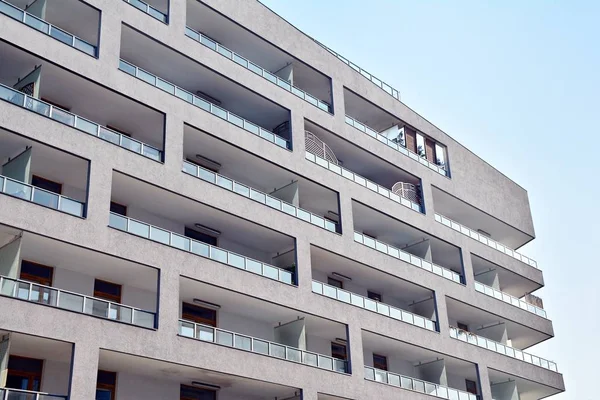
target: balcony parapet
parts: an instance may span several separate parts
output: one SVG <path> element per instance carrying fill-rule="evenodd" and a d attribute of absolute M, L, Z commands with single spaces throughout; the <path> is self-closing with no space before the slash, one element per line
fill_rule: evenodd
<path fill-rule="evenodd" d="M 126 2 L 145 13 L 162 22 L 166 24 L 168 23 L 168 16 L 147 3 L 143 1 L 139 0 L 123 0 Z"/>
<path fill-rule="evenodd" d="M 503 292 L 502 292 L 491 287 L 480 283 L 475 281 L 475 290 L 488 296 L 495 298 L 511 305 L 517 307 L 546 319 L 547 319 L 547 314 L 545 310 L 541 308 Z"/>

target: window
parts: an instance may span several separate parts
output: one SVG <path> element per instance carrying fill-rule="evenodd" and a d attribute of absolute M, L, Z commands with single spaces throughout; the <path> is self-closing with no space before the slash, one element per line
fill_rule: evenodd
<path fill-rule="evenodd" d="M 331 286 L 341 289 L 343 289 L 343 282 L 339 280 L 329 277 L 327 283 Z"/>
<path fill-rule="evenodd" d="M 338 359 L 346 360 L 347 356 L 347 350 L 345 345 L 338 343 L 332 342 L 331 345 L 331 356 Z"/>
<path fill-rule="evenodd" d="M 103 370 L 99 370 L 97 375 L 96 396 L 96 400 L 115 400 L 116 382 L 116 372 L 105 371 Z"/>
<path fill-rule="evenodd" d="M 445 148 L 440 145 L 436 143 L 435 148 L 436 164 L 439 166 L 445 169 L 446 169 L 445 150 Z"/>
<path fill-rule="evenodd" d="M 469 380 L 465 380 L 466 391 L 469 393 L 474 394 L 478 394 L 477 387 L 477 383 L 474 381 Z"/>
<path fill-rule="evenodd" d="M 387 357 L 382 355 L 374 354 L 373 355 L 373 364 L 374 368 L 381 370 L 387 371 L 388 370 Z"/>
<path fill-rule="evenodd" d="M 94 297 L 95 297 L 111 301 L 117 303 L 121 303 L 121 296 L 122 286 L 117 284 L 97 279 L 96 279 L 94 283 Z"/>
<path fill-rule="evenodd" d="M 382 297 L 381 294 L 372 291 L 368 291 L 368 298 L 378 302 L 380 302 L 382 301 Z"/>
<path fill-rule="evenodd" d="M 60 194 L 62 193 L 62 184 L 53 181 L 34 175 L 32 176 L 31 185 L 39 188 L 44 189 L 53 193 Z"/>
<path fill-rule="evenodd" d="M 116 214 L 122 215 L 123 216 L 127 216 L 127 206 L 114 202 L 111 201 L 110 204 L 110 211 Z"/>
<path fill-rule="evenodd" d="M 468 331 L 468 325 L 460 322 L 457 322 L 457 325 L 458 329 L 465 331 Z"/>
<path fill-rule="evenodd" d="M 186 385 L 180 385 L 180 400 L 216 400 L 216 391 L 204 388 L 200 388 Z"/>
<path fill-rule="evenodd" d="M 185 236 L 199 241 L 210 245 L 217 246 L 217 237 L 212 236 L 186 227 L 184 232 Z"/>
<path fill-rule="evenodd" d="M 53 274 L 53 267 L 48 266 L 36 263 L 30 261 L 22 260 L 21 265 L 20 275 L 20 279 L 39 284 L 47 286 L 52 286 Z"/>
<path fill-rule="evenodd" d="M 43 366 L 43 360 L 10 355 L 8 365 L 8 372 L 5 386 L 9 388 L 20 389 L 34 391 L 40 391 Z"/>
<path fill-rule="evenodd" d="M 191 321 L 215 327 L 217 326 L 216 322 L 217 315 L 217 311 L 183 302 L 182 307 L 182 318 Z"/>
<path fill-rule="evenodd" d="M 416 153 L 420 156 L 424 158 L 426 157 L 425 139 L 424 138 L 421 134 L 417 133 L 416 136 Z"/>

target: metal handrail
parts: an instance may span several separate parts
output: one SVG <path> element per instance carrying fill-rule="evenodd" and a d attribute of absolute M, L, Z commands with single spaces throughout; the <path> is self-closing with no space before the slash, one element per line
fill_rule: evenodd
<path fill-rule="evenodd" d="M 8 16 L 48 35 L 68 45 L 89 55 L 96 56 L 97 52 L 97 47 L 82 39 L 56 26 L 13 5 L 4 0 L 0 0 L 0 13 Z M 59 31 L 64 34 L 71 37 L 70 44 L 52 35 L 53 30 Z M 42 29 L 38 26 L 34 26 L 27 22 L 30 18 L 44 25 L 47 25 L 47 29 Z M 93 52 L 91 53 L 78 46 L 80 43 L 93 49 Z M 12 10 L 12 15 L 9 11 L 2 8 L 3 4 Z M 20 14 L 19 18 L 14 14 Z"/>
<path fill-rule="evenodd" d="M 48 103 L 43 101 L 0 83 L 0 99 L 29 110 L 41 115 L 51 118 L 56 121 L 84 132 L 156 161 L 161 161 L 162 157 L 162 151 L 154 147 L 132 138 L 126 136 L 120 133 Z M 3 96 L 2 89 L 10 91 L 14 96 L 10 98 Z"/>
<path fill-rule="evenodd" d="M 49 191 L 14 179 L 6 176 L 0 175 L 0 192 L 8 195 L 26 200 L 36 204 L 45 206 L 71 214 L 76 216 L 83 217 L 85 207 L 85 203 L 79 201 L 66 196 Z M 54 197 L 57 199 L 56 203 L 56 207 L 43 203 L 35 201 L 35 192 L 41 192 Z M 23 195 L 21 196 L 16 193 L 8 193 L 6 187 L 8 182 L 12 182 L 23 187 L 26 187 L 30 189 L 29 196 L 25 197 L 26 191 L 23 191 Z M 79 205 L 79 212 L 75 213 L 67 207 L 63 207 L 65 200 Z"/>
<path fill-rule="evenodd" d="M 355 231 L 354 234 L 354 240 L 366 246 L 416 266 L 460 284 L 464 284 L 463 276 L 447 268 L 439 266 L 421 258 L 410 254 L 385 243 L 381 242 L 376 239 Z"/>
<path fill-rule="evenodd" d="M 452 326 L 450 326 L 450 336 L 455 339 L 493 351 L 549 370 L 554 372 L 558 372 L 556 363 L 520 350 L 475 334 Z"/>
<path fill-rule="evenodd" d="M 321 109 L 330 113 L 332 112 L 330 104 L 311 95 L 305 91 L 295 86 L 289 81 L 281 78 L 254 63 L 246 58 L 223 46 L 219 43 L 197 31 L 191 28 L 186 26 L 186 30 L 185 35 L 198 42 L 251 71 L 261 76 L 272 83 L 292 93 L 298 97 Z"/>
<path fill-rule="evenodd" d="M 183 172 L 205 181 L 212 183 L 223 188 L 271 207 L 317 226 L 333 232 L 338 232 L 339 224 L 329 221 L 325 218 L 308 211 L 246 185 L 197 165 L 184 160 L 184 165 Z M 191 173 L 185 168 L 193 168 L 195 172 Z"/>
<path fill-rule="evenodd" d="M 159 20 L 162 22 L 167 23 L 167 19 L 168 19 L 167 15 L 149 4 L 141 0 L 123 0 L 128 3 L 134 7 L 146 13 L 154 18 Z"/>
<path fill-rule="evenodd" d="M 469 228 L 438 213 L 435 213 L 434 216 L 436 221 L 450 228 L 484 244 L 500 252 L 510 256 L 524 263 L 537 269 L 539 269 L 536 261 L 519 253 L 516 251 L 500 243 Z"/>
<path fill-rule="evenodd" d="M 336 372 L 348 373 L 347 361 L 330 356 L 320 354 L 274 342 L 241 334 L 234 332 L 182 319 L 179 319 L 179 334 L 183 336 L 236 348 L 277 358 L 283 358 L 287 360 L 304 364 L 311 365 Z M 256 343 L 266 344 L 266 352 L 258 350 Z M 226 341 L 218 337 L 220 332 L 229 336 L 231 340 Z M 191 337 L 185 333 L 185 327 L 194 329 Z M 273 349 L 281 349 L 283 352 L 275 355 Z"/>
<path fill-rule="evenodd" d="M 397 387 L 427 394 L 445 399 L 458 399 L 479 400 L 478 395 L 469 393 L 456 389 L 434 383 L 415 378 L 378 369 L 369 366 L 365 366 L 365 379 L 378 382 Z"/>
<path fill-rule="evenodd" d="M 380 302 L 371 299 L 315 280 L 312 280 L 312 292 L 338 300 L 342 302 L 384 315 L 431 331 L 436 331 L 436 321 L 429 319 L 417 314 Z"/>
<path fill-rule="evenodd" d="M 528 302 L 506 293 L 500 291 L 482 283 L 475 281 L 475 290 L 479 292 L 507 303 L 544 318 L 547 318 L 547 314 L 545 310 L 532 304 Z"/>
<path fill-rule="evenodd" d="M 5 388 L 0 388 L 0 395 L 2 400 L 8 400 L 11 393 L 20 394 L 22 394 L 26 399 L 31 400 L 40 400 L 40 396 L 43 396 L 43 399 L 45 400 L 49 397 L 53 397 L 59 399 L 65 399 L 65 400 L 69 397 L 65 395 L 57 395 L 44 392 L 39 392 L 21 389 L 8 388 L 4 387 Z M 33 398 L 30 396 L 36 396 Z"/>
<path fill-rule="evenodd" d="M 182 250 L 219 262 L 288 284 L 293 285 L 293 274 L 288 271 L 234 252 L 204 243 L 190 238 L 141 221 L 112 212 L 110 212 L 109 226 L 119 230 L 123 231 L 161 243 L 177 249 Z M 145 235 L 131 230 L 131 222 L 141 225 L 147 228 Z M 188 245 L 179 246 L 174 243 L 174 238 L 177 240 L 187 241 Z M 168 235 L 168 239 L 165 240 L 158 237 L 161 233 Z M 120 220 L 125 221 L 125 227 L 115 221 Z M 275 276 L 268 274 L 271 269 Z M 154 233 L 157 237 L 152 237 Z"/>
<path fill-rule="evenodd" d="M 0 295 L 9 295 L 4 292 L 6 280 L 7 281 L 16 283 L 13 287 L 11 297 L 18 298 L 29 301 L 33 301 L 32 296 L 34 287 L 37 288 L 46 290 L 56 292 L 55 306 L 54 304 L 45 303 L 45 304 L 59 308 L 65 308 L 60 306 L 61 294 L 66 294 L 82 298 L 82 313 L 87 314 L 91 314 L 86 312 L 86 303 L 90 301 L 103 303 L 107 304 L 107 319 L 113 319 L 109 317 L 111 309 L 117 310 L 122 309 L 131 309 L 131 323 L 137 325 L 135 319 L 135 311 L 151 315 L 155 318 L 156 313 L 139 308 L 87 295 L 53 287 L 31 282 L 25 280 L 7 277 L 8 276 L 0 276 Z M 27 290 L 28 294 L 26 299 L 22 298 L 18 296 L 18 291 L 23 288 L 20 284 L 24 284 L 28 286 Z M 124 322 L 128 321 L 120 321 Z"/>
<path fill-rule="evenodd" d="M 380 134 L 375 130 L 347 115 L 345 115 L 345 123 L 351 126 L 387 145 L 397 151 L 420 163 L 434 171 L 444 176 L 449 177 L 449 173 L 446 169 L 446 166 L 441 166 L 431 162 L 412 151 Z"/>
<path fill-rule="evenodd" d="M 325 159 L 313 153 L 306 151 L 305 158 L 310 161 L 325 168 L 370 190 L 392 200 L 393 201 L 418 212 L 422 213 L 422 209 L 420 204 L 415 203 L 408 199 L 395 193 L 390 190 L 367 179 L 339 165 L 332 163 Z"/>
<path fill-rule="evenodd" d="M 119 69 L 124 72 L 141 80 L 155 87 L 179 98 L 199 108 L 231 123 L 245 130 L 288 150 L 290 149 L 291 142 L 277 135 L 272 132 L 253 123 L 233 113 L 191 93 L 135 65 L 120 58 Z M 140 76 L 140 71 L 145 75 L 146 79 Z"/>

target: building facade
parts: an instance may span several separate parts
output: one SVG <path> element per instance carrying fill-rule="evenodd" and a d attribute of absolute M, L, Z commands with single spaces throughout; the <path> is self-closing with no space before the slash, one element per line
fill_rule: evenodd
<path fill-rule="evenodd" d="M 0 0 L 0 394 L 3 399 L 305 399 L 368 399 L 537 400 L 565 391 L 558 365 L 528 348 L 553 336 L 553 327 L 540 299 L 530 293 L 545 285 L 539 265 L 517 249 L 536 237 L 526 191 L 402 103 L 399 91 L 300 31 L 255 0 L 80 0 Z"/>

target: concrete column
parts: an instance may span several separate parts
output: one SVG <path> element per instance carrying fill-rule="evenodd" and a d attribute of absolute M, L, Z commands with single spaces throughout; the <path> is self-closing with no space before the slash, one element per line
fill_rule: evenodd
<path fill-rule="evenodd" d="M 298 289 L 303 292 L 308 293 L 312 292 L 312 270 L 310 246 L 309 240 L 303 239 L 297 239 L 296 244 L 296 258 L 297 262 L 296 269 L 296 274 Z"/>
<path fill-rule="evenodd" d="M 164 158 L 165 168 L 165 173 L 168 176 L 177 175 L 181 174 L 182 167 L 184 140 L 184 121 L 171 113 L 166 115 L 165 124 Z"/>
<path fill-rule="evenodd" d="M 340 81 L 332 78 L 332 93 L 333 107 L 335 122 L 333 129 L 334 132 L 340 132 L 344 129 L 345 123 L 345 113 L 344 90 L 343 83 Z"/>
<path fill-rule="evenodd" d="M 462 260 L 463 268 L 463 275 L 465 279 L 465 283 L 467 287 L 471 290 L 475 290 L 474 287 L 474 274 L 472 262 L 470 249 L 469 249 L 468 245 L 460 248 Z"/>
<path fill-rule="evenodd" d="M 82 337 L 73 348 L 72 367 L 72 372 L 69 392 L 71 400 L 87 400 L 95 398 L 97 376 L 98 370 L 100 351 L 96 343 L 89 340 L 84 340 Z"/>
<path fill-rule="evenodd" d="M 169 26 L 171 33 L 179 37 L 184 34 L 185 30 L 186 22 L 187 0 L 169 0 Z"/>
<path fill-rule="evenodd" d="M 309 388 L 303 388 L 302 391 L 301 396 L 301 400 L 318 400 L 319 396 L 318 397 L 318 393 L 315 389 Z"/>
<path fill-rule="evenodd" d="M 293 146 L 293 150 L 292 157 L 295 163 L 305 163 L 305 151 L 306 147 L 305 142 L 305 123 L 304 116 L 300 110 L 292 110 L 290 115 L 291 135 Z"/>
<path fill-rule="evenodd" d="M 422 202 L 422 206 L 427 216 L 433 220 L 434 220 L 434 208 L 433 193 L 430 181 L 425 177 L 421 179 Z"/>
<path fill-rule="evenodd" d="M 122 7 L 131 7 L 130 5 L 123 3 L 116 7 L 103 6 L 100 24 L 100 33 L 98 51 L 98 55 L 105 65 L 107 64 L 114 68 L 113 73 L 118 73 L 117 68 L 119 64 L 121 35 L 121 29 L 122 17 L 120 13 Z"/>
<path fill-rule="evenodd" d="M 348 349 L 349 363 L 353 378 L 363 380 L 364 378 L 364 367 L 365 363 L 364 358 L 362 336 L 362 331 L 358 321 L 352 321 L 355 323 L 349 322 L 348 327 Z"/>
<path fill-rule="evenodd" d="M 167 266 L 161 266 L 160 275 L 160 280 L 158 298 L 158 316 L 157 320 L 158 324 L 159 335 L 169 339 L 165 343 L 173 342 L 173 338 L 178 334 L 179 325 L 178 321 L 180 316 L 180 298 L 179 294 L 180 280 L 180 271 L 172 265 Z"/>
<path fill-rule="evenodd" d="M 21 237 L 19 236 L 12 240 L 14 241 L 8 243 L 1 248 L 0 249 L 0 275 L 16 279 L 18 276 L 21 258 L 20 254 L 21 252 Z M 9 293 L 4 293 L 5 289 L 11 291 L 13 290 L 10 284 L 6 288 L 2 288 L 2 294 L 11 294 Z"/>
<path fill-rule="evenodd" d="M 90 169 L 88 187 L 87 218 L 90 222 L 89 229 L 98 229 L 106 227 L 109 221 L 109 214 L 112 189 L 112 167 L 108 160 L 95 159 L 89 166 Z M 89 234 L 93 234 L 91 231 Z"/>
<path fill-rule="evenodd" d="M 447 307 L 446 297 L 444 292 L 436 291 L 435 293 L 435 297 L 437 313 L 437 318 L 439 330 L 441 335 L 445 337 L 449 336 L 449 319 Z"/>
<path fill-rule="evenodd" d="M 479 380 L 479 384 L 480 394 L 483 399 L 493 399 L 490 383 L 487 365 L 481 364 L 480 362 L 477 366 Z M 498 400 L 503 400 L 501 399 L 495 399 Z"/>
<path fill-rule="evenodd" d="M 344 239 L 348 244 L 354 242 L 354 229 L 352 203 L 352 199 L 350 196 L 340 192 L 339 197 L 339 207 L 340 219 L 342 226 L 342 230 Z"/>

